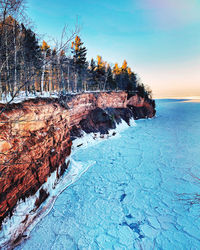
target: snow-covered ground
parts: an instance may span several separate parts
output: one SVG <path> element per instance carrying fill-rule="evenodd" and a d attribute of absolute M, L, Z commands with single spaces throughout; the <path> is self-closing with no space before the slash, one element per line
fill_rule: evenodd
<path fill-rule="evenodd" d="M 32 232 L 29 239 L 16 249 L 57 249 L 121 249 L 170 249 L 200 249 L 200 204 L 190 204 L 197 201 L 195 194 L 200 194 L 200 144 L 200 103 L 188 103 L 177 100 L 158 100 L 157 105 L 157 118 L 149 120 L 140 120 L 136 122 L 137 126 L 129 128 L 121 133 L 121 135 L 86 148 L 81 148 L 71 156 L 76 161 L 86 162 L 91 161 L 97 162 L 83 174 L 81 178 L 70 186 L 58 197 L 51 212 L 39 222 Z"/>
<path fill-rule="evenodd" d="M 53 92 L 49 92 L 43 91 L 43 93 L 39 92 L 33 93 L 28 93 L 27 95 L 25 91 L 20 91 L 18 95 L 12 100 L 12 96 L 11 93 L 8 93 L 6 96 L 3 92 L 1 99 L 0 97 L 0 104 L 15 103 L 20 103 L 27 100 L 39 98 L 59 98 L 59 97 L 61 93 L 55 91 Z M 71 92 L 67 93 L 66 91 L 66 94 L 75 95 L 85 93 L 99 93 L 103 91 L 97 90 L 95 91 L 91 91 L 75 92 Z M 102 92 L 111 92 L 108 90 L 106 90 Z M 116 91 L 115 89 L 115 92 L 121 92 L 121 90 Z"/>
<path fill-rule="evenodd" d="M 44 92 L 42 93 L 38 92 L 34 94 L 35 93 L 28 93 L 28 95 L 26 95 L 25 91 L 21 91 L 12 101 L 12 97 L 10 93 L 6 95 L 4 94 L 2 94 L 2 98 L 0 99 L 0 103 L 5 104 L 9 102 L 14 103 L 20 103 L 27 100 L 31 99 L 42 98 L 57 98 L 59 97 L 59 93 L 57 92 Z"/>

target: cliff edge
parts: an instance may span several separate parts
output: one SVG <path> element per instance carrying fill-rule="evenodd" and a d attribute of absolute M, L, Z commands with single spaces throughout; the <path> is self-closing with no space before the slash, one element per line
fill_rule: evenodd
<path fill-rule="evenodd" d="M 6 219 L 13 214 L 16 206 L 22 199 L 24 201 L 29 197 L 34 195 L 39 189 L 39 194 L 34 204 L 36 210 L 48 196 L 48 190 L 42 189 L 42 185 L 46 182 L 52 173 L 56 173 L 56 178 L 59 179 L 67 168 L 66 157 L 70 155 L 72 143 L 72 140 L 82 136 L 82 131 L 87 133 L 94 132 L 100 132 L 102 135 L 108 133 L 108 130 L 115 127 L 123 119 L 128 125 L 131 118 L 137 119 L 144 118 L 152 118 L 155 114 L 155 102 L 152 100 L 147 100 L 137 95 L 128 98 L 127 92 L 110 92 L 86 93 L 63 97 L 59 99 L 41 98 L 29 100 L 22 103 L 9 105 L 6 109 L 0 116 L 0 189 L 1 193 L 0 200 L 0 227 L 3 227 Z M 15 233 L 11 240 L 15 242 L 20 235 Z M 20 223 L 28 221 L 28 213 Z M 6 107 L 1 103 L 0 110 Z"/>

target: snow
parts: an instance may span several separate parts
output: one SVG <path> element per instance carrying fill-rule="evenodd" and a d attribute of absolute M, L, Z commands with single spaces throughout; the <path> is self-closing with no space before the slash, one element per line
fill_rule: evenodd
<path fill-rule="evenodd" d="M 32 99 L 41 98 L 39 97 L 43 98 L 47 98 L 49 97 L 53 98 L 57 98 L 59 97 L 59 93 L 57 92 L 45 92 L 41 93 L 37 92 L 35 94 L 33 93 L 28 93 L 28 95 L 27 96 L 25 91 L 21 91 L 14 99 L 11 103 L 20 103 L 27 100 Z M 3 92 L 2 96 L 2 100 L 1 98 L 0 103 L 6 104 L 7 103 L 11 101 L 12 97 L 10 93 L 9 92 L 6 96 Z"/>
<path fill-rule="evenodd" d="M 87 171 L 89 167 L 93 165 L 96 162 L 92 161 L 85 162 L 83 163 L 74 161 L 72 158 L 66 158 L 66 164 L 69 160 L 70 164 L 67 170 L 65 175 L 58 180 L 56 176 L 56 171 L 51 174 L 46 183 L 44 183 L 40 189 L 36 193 L 36 194 L 26 199 L 25 202 L 19 201 L 15 209 L 12 217 L 5 220 L 2 225 L 2 229 L 0 232 L 0 246 L 5 246 L 10 239 L 15 238 L 15 235 L 19 235 L 19 232 L 23 233 L 24 227 L 29 229 L 25 232 L 27 238 L 31 231 L 39 221 L 47 215 L 52 208 L 57 198 L 63 191 L 67 187 L 72 184 L 80 178 L 83 173 Z M 49 193 L 49 198 L 40 206 L 38 210 L 34 211 L 36 199 L 39 197 L 39 192 L 42 188 Z M 29 215 L 28 219 L 25 224 L 22 222 L 26 219 L 26 215 Z"/>
<path fill-rule="evenodd" d="M 47 182 L 43 184 L 41 188 L 37 192 L 37 193 L 29 198 L 27 198 L 25 202 L 19 201 L 12 217 L 5 220 L 3 224 L 2 229 L 0 233 L 0 245 L 5 245 L 11 237 L 13 238 L 21 232 L 23 233 L 24 228 L 28 228 L 26 231 L 26 237 L 28 237 L 31 231 L 39 221 L 49 213 L 53 206 L 57 198 L 63 190 L 76 181 L 81 177 L 83 173 L 87 171 L 91 166 L 95 164 L 95 161 L 89 161 L 83 162 L 74 161 L 72 155 L 80 148 L 87 148 L 113 136 L 113 132 L 117 135 L 114 137 L 120 136 L 120 133 L 129 127 L 126 122 L 122 120 L 122 122 L 117 125 L 115 129 L 110 130 L 108 134 L 103 136 L 99 133 L 95 133 L 87 134 L 82 131 L 83 137 L 74 140 L 73 144 L 71 157 L 66 158 L 66 163 L 70 160 L 70 164 L 66 173 L 61 179 L 57 179 L 56 175 L 56 171 L 52 173 Z M 42 204 L 38 210 L 33 212 L 35 205 L 35 201 L 39 196 L 39 192 L 42 188 L 49 193 L 49 198 Z M 24 225 L 23 221 L 26 219 L 26 215 L 29 215 L 27 222 Z M 134 126 L 135 122 L 132 118 L 130 123 Z"/>
<path fill-rule="evenodd" d="M 72 153 L 73 160 L 87 164 L 89 160 L 95 162 L 85 173 L 59 195 L 52 209 L 47 216 L 40 221 L 30 234 L 30 238 L 16 249 L 138 249 L 199 249 L 200 243 L 200 209 L 199 205 L 189 205 L 188 200 L 193 200 L 200 191 L 200 181 L 193 176 L 199 177 L 200 161 L 200 103 L 185 103 L 178 100 L 159 100 L 157 118 L 149 120 L 140 120 L 136 122 L 136 126 L 127 128 L 118 136 L 111 140 L 104 140 L 100 143 L 96 143 L 89 147 L 80 147 Z"/>
<path fill-rule="evenodd" d="M 95 145 L 105 140 L 106 139 L 112 138 L 116 138 L 120 137 L 120 133 L 129 128 L 129 125 L 123 120 L 118 124 L 116 124 L 116 128 L 114 129 L 110 129 L 108 132 L 108 134 L 102 135 L 101 136 L 100 132 L 96 133 L 90 133 L 88 134 L 83 131 L 82 132 L 82 137 L 78 138 L 77 138 L 73 141 L 72 150 L 72 154 L 78 150 L 80 148 L 87 148 Z M 132 118 L 130 121 L 130 126 L 132 126 L 132 127 L 136 125 L 135 120 Z"/>
<path fill-rule="evenodd" d="M 56 91 L 52 92 L 43 91 L 41 94 L 41 92 L 31 93 L 26 94 L 26 92 L 24 91 L 20 91 L 18 95 L 15 97 L 11 103 L 20 103 L 27 100 L 31 99 L 42 98 L 59 98 L 61 91 L 60 92 Z M 0 100 L 0 104 L 5 104 L 11 101 L 12 100 L 12 96 L 10 92 L 5 95 L 5 93 L 2 93 L 2 96 Z M 99 93 L 103 91 L 97 90 L 96 91 L 92 91 L 76 92 L 66 92 L 66 94 L 75 95 L 85 93 Z M 120 90 L 116 91 L 114 92 L 123 92 Z M 111 92 L 106 90 L 102 92 Z"/>

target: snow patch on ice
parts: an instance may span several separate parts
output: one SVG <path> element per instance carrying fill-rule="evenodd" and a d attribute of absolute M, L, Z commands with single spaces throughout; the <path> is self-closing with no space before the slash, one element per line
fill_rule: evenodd
<path fill-rule="evenodd" d="M 131 127 L 136 126 L 135 120 L 132 117 L 130 120 L 130 126 L 123 120 L 118 124 L 116 124 L 116 128 L 114 129 L 110 129 L 108 132 L 108 134 L 100 134 L 100 132 L 96 133 L 90 133 L 88 134 L 83 131 L 82 132 L 82 137 L 78 138 L 77 138 L 73 141 L 72 148 L 72 154 L 76 152 L 78 149 L 79 148 L 86 148 L 90 146 L 93 146 L 97 144 L 103 140 L 110 138 L 117 138 L 121 135 L 119 134 L 124 131 L 131 126 Z"/>

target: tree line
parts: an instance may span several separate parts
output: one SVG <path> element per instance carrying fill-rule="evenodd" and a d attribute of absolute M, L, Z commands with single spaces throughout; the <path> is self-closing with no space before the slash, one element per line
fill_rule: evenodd
<path fill-rule="evenodd" d="M 49 93 L 53 93 L 62 94 L 92 91 L 126 90 L 130 93 L 134 93 L 138 92 L 141 96 L 147 97 L 151 95 L 151 91 L 138 81 L 137 75 L 129 68 L 125 59 L 120 67 L 117 63 L 112 67 L 98 55 L 96 59 L 87 60 L 87 50 L 79 35 L 75 32 L 58 46 L 53 48 L 45 41 L 40 44 L 37 36 L 32 29 L 28 28 L 22 23 L 18 22 L 14 15 L 19 11 L 19 7 L 22 1 L 14 0 L 18 4 L 13 12 L 9 11 L 5 12 L 5 5 L 1 10 L 0 35 L 0 100 L 10 95 L 13 99 L 22 92 L 27 96 L 31 94 L 33 95 Z M 4 3 L 11 3 L 13 0 L 3 0 Z M 70 43 L 70 50 L 68 48 Z"/>

